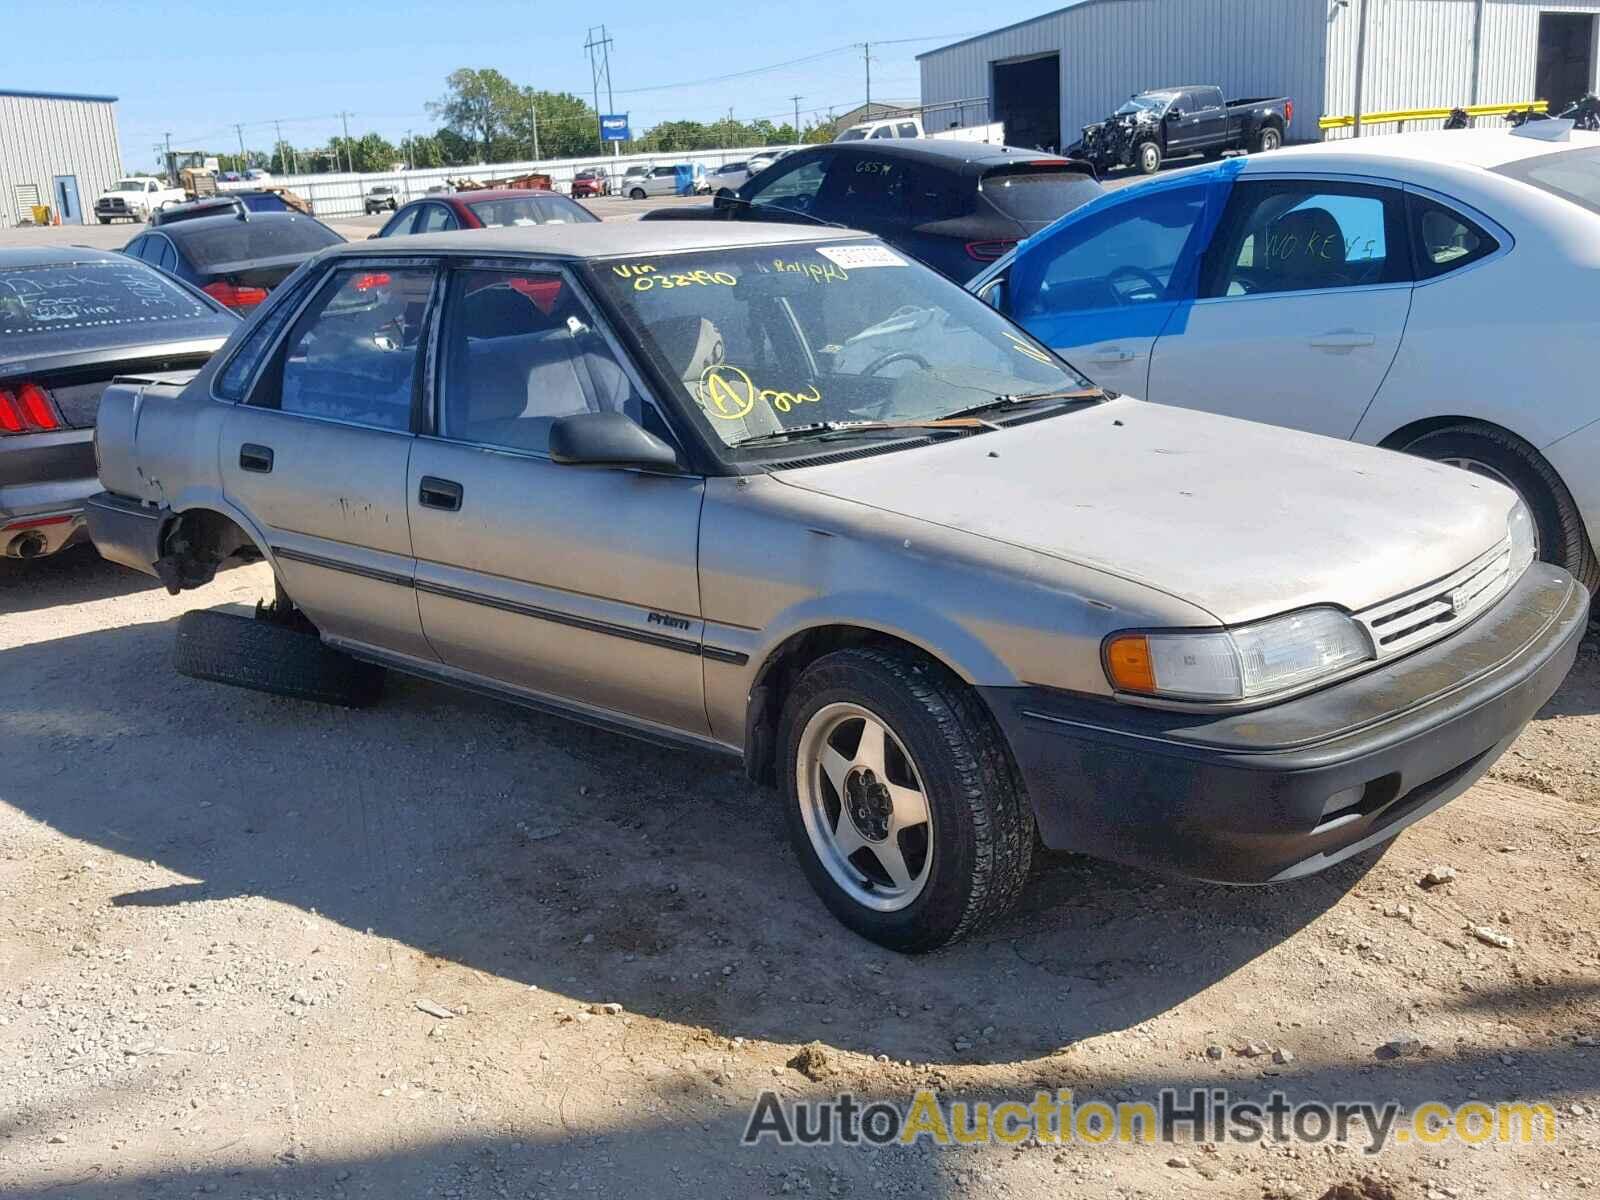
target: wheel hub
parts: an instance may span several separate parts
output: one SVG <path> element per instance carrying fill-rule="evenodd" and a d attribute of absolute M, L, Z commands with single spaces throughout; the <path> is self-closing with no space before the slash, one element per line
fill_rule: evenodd
<path fill-rule="evenodd" d="M 844 797 L 852 822 L 863 837 L 872 842 L 882 842 L 887 839 L 893 808 L 892 797 L 888 789 L 871 768 L 853 771 L 847 779 Z"/>

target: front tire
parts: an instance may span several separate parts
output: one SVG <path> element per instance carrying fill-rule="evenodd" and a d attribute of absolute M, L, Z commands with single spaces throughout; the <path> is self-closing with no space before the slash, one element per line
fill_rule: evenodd
<path fill-rule="evenodd" d="M 1578 508 L 1558 474 L 1535 448 L 1506 431 L 1487 426 L 1463 424 L 1433 430 L 1398 447 L 1404 452 L 1471 471 L 1512 488 L 1523 499 L 1532 514 L 1539 541 L 1539 559 L 1563 567 L 1592 592 L 1600 588 L 1600 570 Z"/>
<path fill-rule="evenodd" d="M 779 727 L 780 783 L 791 842 L 813 889 L 838 919 L 858 934 L 893 950 L 918 954 L 954 942 L 997 919 L 1017 904 L 1028 875 L 1034 839 L 1033 816 L 1001 736 L 976 694 L 940 667 L 908 652 L 864 647 L 831 652 L 805 670 L 787 697 Z"/>
<path fill-rule="evenodd" d="M 1258 133 L 1256 140 L 1256 151 L 1262 153 L 1272 152 L 1282 145 L 1282 133 L 1274 126 L 1269 125 L 1262 128 Z"/>
<path fill-rule="evenodd" d="M 206 610 L 186 612 L 178 621 L 174 652 L 174 667 L 182 675 L 292 698 L 355 708 L 370 706 L 381 695 L 385 671 L 325 646 L 314 631 L 258 614 L 255 618 Z"/>
<path fill-rule="evenodd" d="M 646 198 L 646 193 L 641 187 L 634 187 L 629 194 L 630 198 L 634 200 L 642 200 Z"/>
<path fill-rule="evenodd" d="M 1151 141 L 1147 141 L 1140 144 L 1135 150 L 1135 165 L 1141 174 L 1148 176 L 1156 174 L 1159 170 L 1162 162 L 1162 152 L 1158 143 Z"/>

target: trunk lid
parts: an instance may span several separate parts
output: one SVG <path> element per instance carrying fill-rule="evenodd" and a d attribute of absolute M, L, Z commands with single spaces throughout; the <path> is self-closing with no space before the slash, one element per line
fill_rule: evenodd
<path fill-rule="evenodd" d="M 1081 411 L 918 449 L 776 472 L 782 482 L 1068 560 L 1155 588 L 1205 609 L 1224 624 L 1235 624 L 1323 603 L 1358 611 L 1449 575 L 1504 540 L 1514 496 L 1507 488 L 1467 472 L 1369 447 L 1270 426 L 1124 399 Z"/>

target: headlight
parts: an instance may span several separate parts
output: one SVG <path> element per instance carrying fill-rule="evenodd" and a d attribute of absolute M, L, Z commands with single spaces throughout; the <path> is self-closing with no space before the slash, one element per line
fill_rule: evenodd
<path fill-rule="evenodd" d="M 1508 534 L 1510 542 L 1509 578 L 1514 582 L 1537 557 L 1537 540 L 1532 515 L 1525 503 L 1519 497 L 1508 517 Z"/>
<path fill-rule="evenodd" d="M 1119 691 L 1186 700 L 1227 701 L 1251 699 L 1295 688 L 1373 657 L 1371 643 L 1359 623 L 1332 608 L 1316 608 L 1228 630 L 1201 632 L 1152 632 L 1115 634 L 1106 641 L 1104 660 L 1110 683 Z"/>

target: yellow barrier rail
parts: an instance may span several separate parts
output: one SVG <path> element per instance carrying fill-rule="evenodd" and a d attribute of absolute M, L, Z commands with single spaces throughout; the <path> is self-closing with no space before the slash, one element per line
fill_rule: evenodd
<path fill-rule="evenodd" d="M 1362 114 L 1361 125 L 1398 124 L 1402 125 L 1407 121 L 1447 119 L 1454 110 L 1450 108 L 1402 110 Z M 1541 113 L 1548 112 L 1548 101 L 1540 100 L 1509 104 L 1467 106 L 1465 110 L 1469 117 L 1484 117 L 1503 116 L 1510 112 L 1531 110 Z M 1325 130 L 1354 127 L 1356 118 L 1348 116 L 1325 116 L 1318 121 L 1320 129 Z"/>

